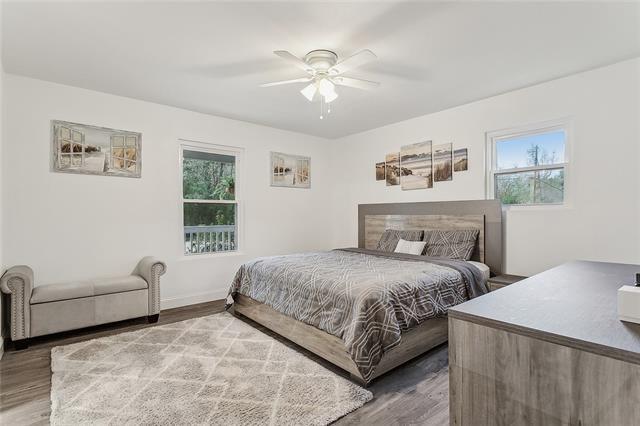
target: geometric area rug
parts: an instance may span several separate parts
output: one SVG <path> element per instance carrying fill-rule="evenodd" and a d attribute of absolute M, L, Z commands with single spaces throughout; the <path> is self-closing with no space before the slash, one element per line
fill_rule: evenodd
<path fill-rule="evenodd" d="M 153 327 L 59 347 L 52 348 L 51 425 L 83 424 L 107 425 L 325 425 L 360 407 L 373 398 L 371 392 L 334 373 L 267 335 L 225 312 L 209 316 Z"/>

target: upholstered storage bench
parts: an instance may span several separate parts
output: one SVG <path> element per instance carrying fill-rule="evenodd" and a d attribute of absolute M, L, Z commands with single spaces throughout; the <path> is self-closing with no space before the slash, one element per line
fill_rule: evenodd
<path fill-rule="evenodd" d="M 44 285 L 34 287 L 34 277 L 32 269 L 27 266 L 15 266 L 7 270 L 0 280 L 0 287 L 10 305 L 8 311 L 10 336 L 17 349 L 27 348 L 29 338 L 128 319 L 147 316 L 150 322 L 157 322 L 160 310 L 160 277 L 166 270 L 166 264 L 152 257 L 145 257 L 140 261 L 131 275 L 119 277 Z"/>

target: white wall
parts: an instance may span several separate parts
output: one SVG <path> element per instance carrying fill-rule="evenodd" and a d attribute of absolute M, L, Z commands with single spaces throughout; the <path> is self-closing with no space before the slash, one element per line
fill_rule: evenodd
<path fill-rule="evenodd" d="M 162 280 L 162 297 L 165 307 L 223 298 L 239 265 L 249 259 L 259 256 L 328 248 L 330 244 L 330 224 L 327 220 L 329 192 L 332 183 L 328 162 L 330 153 L 325 140 L 247 123 L 215 117 L 150 103 L 6 74 L 5 89 L 6 112 L 3 175 L 4 234 L 2 240 L 5 265 L 26 264 L 34 267 L 37 284 L 126 273 L 133 269 L 138 259 L 145 255 L 154 255 L 168 262 L 168 271 Z M 244 225 L 245 240 L 241 255 L 207 255 L 187 257 L 182 255 L 181 204 L 181 179 L 178 162 L 179 138 L 245 148 L 244 172 L 239 178 L 243 187 Z M 50 123 L 54 119 L 142 132 L 143 138 L 143 166 L 141 179 L 50 173 Z M 269 187 L 269 154 L 272 150 L 312 156 L 312 186 L 310 190 Z"/>
<path fill-rule="evenodd" d="M 355 245 L 357 241 L 357 203 L 484 199 L 484 152 L 486 131 L 570 116 L 573 126 L 568 203 L 563 208 L 509 209 L 506 214 L 506 272 L 529 275 L 574 258 L 640 263 L 640 175 L 637 168 L 640 157 L 640 58 L 333 141 L 298 134 L 111 95 L 6 74 L 2 99 L 5 106 L 1 165 L 2 193 L 2 249 L 4 265 L 24 263 L 33 266 L 38 284 L 129 272 L 142 255 L 153 254 L 168 262 L 168 274 L 163 278 L 162 297 L 165 308 L 224 297 L 233 275 L 242 262 L 258 256 Z M 242 255 L 183 257 L 182 244 L 178 140 L 182 138 L 244 148 L 244 228 L 246 237 Z M 143 133 L 143 178 L 137 179 L 62 174 L 49 172 L 50 120 L 54 119 L 139 131 Z M 453 182 L 437 183 L 432 190 L 403 191 L 374 180 L 374 164 L 402 145 L 430 139 L 469 148 L 470 171 L 455 174 Z M 269 151 L 273 150 L 312 156 L 312 190 L 270 188 L 269 184 Z"/>
<path fill-rule="evenodd" d="M 364 203 L 480 199 L 485 198 L 485 132 L 566 117 L 570 117 L 573 124 L 568 182 L 568 201 L 565 207 L 511 208 L 506 211 L 506 273 L 530 275 L 572 259 L 585 259 L 640 263 L 640 133 L 638 123 L 640 119 L 640 59 L 635 59 L 402 122 L 333 141 L 332 165 L 337 173 L 333 196 L 333 246 L 347 246 L 357 244 L 357 204 Z M 433 189 L 404 191 L 399 187 L 386 187 L 384 182 L 375 182 L 374 163 L 383 161 L 386 153 L 398 151 L 401 145 L 418 142 L 431 139 L 436 143 L 452 142 L 455 148 L 467 147 L 469 151 L 469 171 L 454 174 L 453 182 L 436 182 Z"/>

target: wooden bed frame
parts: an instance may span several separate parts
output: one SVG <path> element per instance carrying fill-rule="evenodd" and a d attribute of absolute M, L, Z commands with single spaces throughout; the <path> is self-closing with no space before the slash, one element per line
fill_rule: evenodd
<path fill-rule="evenodd" d="M 348 372 L 354 381 L 366 386 L 367 382 L 361 375 L 346 349 L 344 341 L 313 326 L 308 325 L 291 317 L 285 315 L 264 304 L 244 295 L 237 294 L 234 298 L 234 313 L 242 315 L 260 324 Z M 433 318 L 403 334 L 401 343 L 390 351 L 386 352 L 375 370 L 373 379 L 423 353 L 428 350 L 447 341 L 448 337 L 447 318 Z"/>
<path fill-rule="evenodd" d="M 494 200 L 425 203 L 377 204 L 359 206 L 359 247 L 374 248 L 384 229 L 479 229 L 480 235 L 472 259 L 488 264 L 493 274 L 501 274 L 502 250 L 502 242 L 501 207 L 499 202 Z M 430 319 L 402 334 L 401 342 L 395 347 L 384 354 L 369 382 L 363 378 L 347 351 L 343 340 L 326 332 L 285 315 L 264 304 L 237 293 L 233 309 L 234 313 L 247 317 L 348 372 L 353 380 L 365 386 L 373 380 L 400 365 L 448 341 L 448 320 L 444 317 Z"/>

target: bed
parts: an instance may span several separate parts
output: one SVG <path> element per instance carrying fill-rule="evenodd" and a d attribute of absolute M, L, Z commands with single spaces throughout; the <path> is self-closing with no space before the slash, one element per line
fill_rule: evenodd
<path fill-rule="evenodd" d="M 501 209 L 498 202 L 484 200 L 463 202 L 415 203 L 359 205 L 359 247 L 319 252 L 260 258 L 242 265 L 229 292 L 233 298 L 233 312 L 255 321 L 350 373 L 352 379 L 364 385 L 399 365 L 447 341 L 447 309 L 486 292 L 486 276 L 477 265 L 484 265 L 494 274 L 500 273 L 502 256 Z M 416 230 L 478 230 L 471 258 L 476 264 L 460 260 L 385 252 L 374 250 L 383 233 L 389 229 L 401 231 Z"/>

